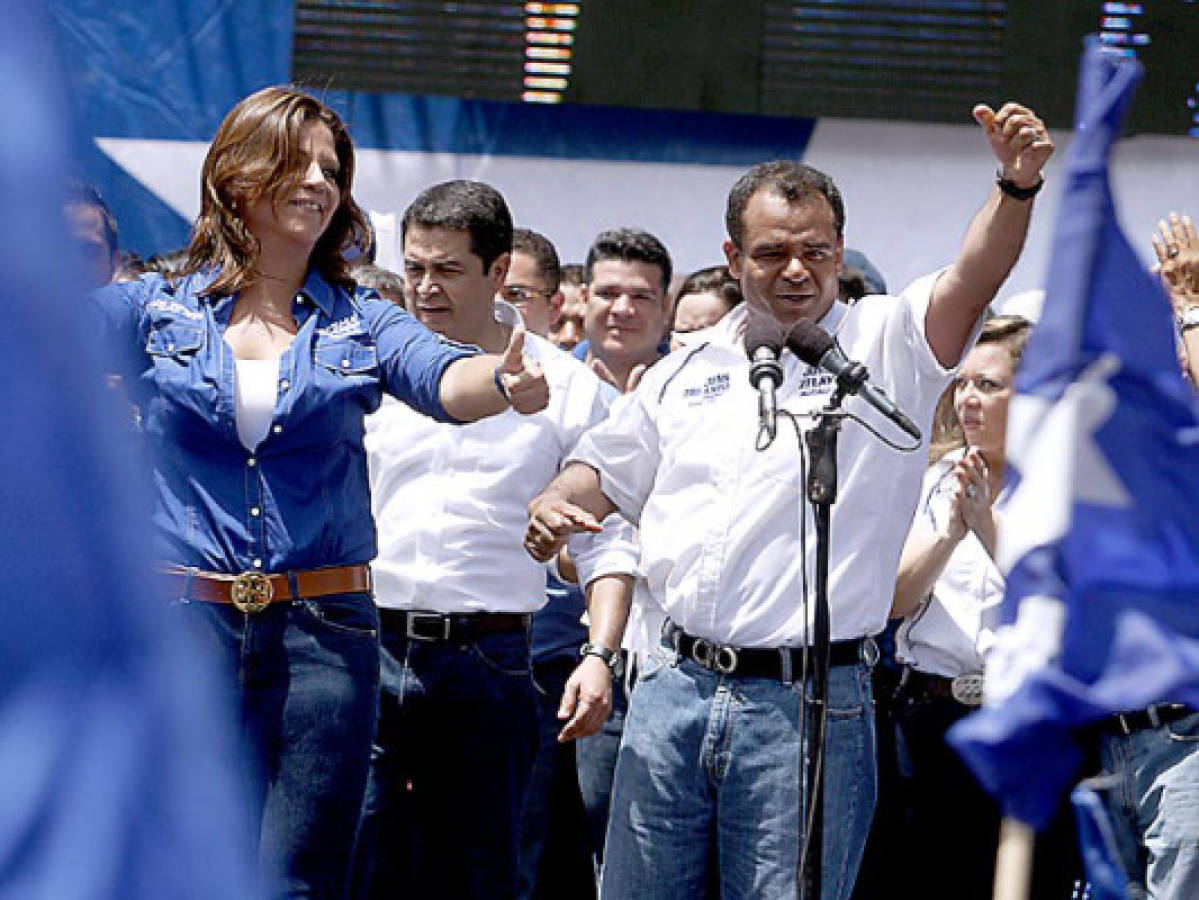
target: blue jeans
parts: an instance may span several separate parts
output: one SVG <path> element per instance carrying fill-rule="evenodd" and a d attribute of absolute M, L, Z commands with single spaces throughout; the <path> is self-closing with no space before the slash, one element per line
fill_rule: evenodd
<path fill-rule="evenodd" d="M 799 685 L 772 679 L 722 676 L 663 649 L 666 659 L 648 659 L 633 692 L 615 776 L 601 892 L 603 900 L 685 900 L 708 897 L 716 884 L 724 900 L 792 900 L 796 895 L 800 802 Z M 823 898 L 849 898 L 876 800 L 875 742 L 869 668 L 863 663 L 830 669 L 822 878 Z"/>
<path fill-rule="evenodd" d="M 250 834 L 259 835 L 258 864 L 263 895 L 270 897 L 298 897 L 337 900 L 345 896 L 376 721 L 378 674 L 378 617 L 372 598 L 366 594 L 345 594 L 271 605 L 261 613 L 245 615 L 231 606 L 199 602 L 181 602 L 178 607 L 220 663 L 226 702 L 240 713 L 242 742 L 240 768 L 250 802 L 245 812 Z"/>
<path fill-rule="evenodd" d="M 1116 785 L 1104 793 L 1123 867 L 1130 880 L 1130 897 L 1158 900 L 1192 900 L 1199 895 L 1199 713 L 1193 713 L 1174 722 L 1135 731 L 1132 735 L 1104 735 L 1099 743 L 1102 772 L 1118 777 Z"/>
<path fill-rule="evenodd" d="M 535 695 L 531 677 L 526 633 L 487 634 L 469 645 L 411 640 L 386 630 L 382 636 L 379 728 L 370 768 L 370 777 L 354 876 L 356 897 L 452 900 L 463 898 L 510 900 L 516 896 L 521 808 L 536 745 L 537 725 Z"/>

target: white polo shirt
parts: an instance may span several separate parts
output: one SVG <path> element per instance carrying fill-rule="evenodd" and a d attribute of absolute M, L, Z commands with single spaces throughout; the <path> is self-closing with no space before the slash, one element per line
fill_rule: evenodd
<path fill-rule="evenodd" d="M 372 564 L 376 602 L 380 607 L 448 613 L 485 612 L 532 613 L 546 603 L 546 569 L 525 552 L 523 541 L 528 520 L 527 504 L 552 479 L 585 430 L 603 419 L 616 392 L 581 363 L 531 332 L 525 336 L 524 355 L 541 363 L 551 390 L 547 408 L 529 417 L 510 410 L 466 425 L 440 424 L 389 398 L 366 421 L 365 445 L 368 460 L 372 506 L 378 532 L 379 553 Z M 613 515 L 601 535 L 575 535 L 569 546 L 583 584 L 603 574 L 634 572 L 637 552 L 633 528 Z M 496 319 L 511 325 L 520 319 L 514 308 L 497 300 Z"/>
<path fill-rule="evenodd" d="M 903 621 L 896 635 L 896 655 L 899 660 L 923 672 L 950 677 L 983 670 L 984 656 L 994 641 L 994 629 L 1005 586 L 1003 576 L 974 532 L 969 531 L 953 551 L 925 602 Z M 943 531 L 949 516 L 952 494 L 958 484 L 951 474 L 954 463 L 962 458 L 964 451 L 957 451 L 934 463 L 927 471 L 911 532 L 931 535 Z M 1005 498 L 1001 494 L 996 505 L 1001 506 Z"/>
<path fill-rule="evenodd" d="M 765 453 L 754 450 L 758 431 L 758 395 L 750 383 L 742 338 L 747 311 L 742 305 L 712 327 L 707 343 L 680 349 L 650 369 L 635 392 L 616 399 L 608 419 L 585 435 L 573 457 L 599 471 L 603 491 L 640 530 L 642 567 L 653 602 L 689 633 L 727 644 L 752 647 L 796 646 L 805 643 L 802 567 L 814 602 L 815 529 L 801 479 L 801 466 L 794 428 L 781 418 L 777 438 Z M 846 421 L 839 438 L 839 496 L 833 508 L 830 560 L 831 635 L 835 641 L 876 634 L 884 628 L 891 603 L 898 560 L 919 494 L 927 447 L 906 454 L 890 449 L 855 422 Z M 936 402 L 952 373 L 937 362 L 923 332 L 931 289 L 940 272 L 915 281 L 899 297 L 867 296 L 851 307 L 836 303 L 820 324 L 836 336 L 848 356 L 867 365 L 872 378 L 927 434 Z M 778 391 L 779 407 L 800 416 L 820 408 L 833 390 L 833 378 L 783 351 L 784 384 Z M 907 439 L 856 396 L 843 405 L 898 443 Z M 801 548 L 801 526 L 806 535 L 806 560 Z M 805 430 L 812 419 L 798 419 Z"/>

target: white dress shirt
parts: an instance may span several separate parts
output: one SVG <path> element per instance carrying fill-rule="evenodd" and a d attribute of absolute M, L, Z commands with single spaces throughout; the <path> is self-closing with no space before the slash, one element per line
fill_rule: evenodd
<path fill-rule="evenodd" d="M 586 429 L 603 419 L 615 391 L 595 376 L 589 369 L 542 338 L 527 333 L 523 352 L 542 366 L 551 390 L 547 409 L 528 417 L 512 410 L 465 425 L 440 424 L 389 398 L 366 421 L 365 447 L 367 451 L 373 512 L 378 532 L 379 554 L 372 564 L 376 602 L 381 607 L 449 613 L 476 612 L 531 613 L 546 604 L 546 568 L 529 556 L 522 545 L 528 520 L 527 504 L 552 478 Z M 631 526 L 613 515 L 601 535 L 575 535 L 569 546 L 583 585 L 602 574 L 634 572 L 637 551 Z M 497 300 L 496 319 L 511 325 L 520 320 L 514 308 Z"/>
<path fill-rule="evenodd" d="M 743 305 L 726 315 L 703 344 L 682 348 L 649 369 L 636 391 L 617 399 L 607 420 L 584 437 L 573 457 L 599 471 L 603 491 L 640 530 L 643 570 L 653 602 L 688 633 L 723 643 L 748 647 L 798 646 L 806 642 L 801 561 L 806 563 L 808 587 L 813 602 L 816 537 L 801 478 L 801 462 L 794 428 L 780 416 L 777 438 L 765 453 L 754 450 L 758 431 L 758 395 L 750 383 L 742 336 L 747 311 Z M 832 639 L 841 640 L 880 633 L 888 618 L 899 554 L 918 498 L 926 457 L 925 445 L 908 454 L 890 449 L 856 422 L 846 421 L 839 437 L 839 496 L 833 508 L 829 575 Z M 836 336 L 848 356 L 865 364 L 873 380 L 927 433 L 936 402 L 952 373 L 936 361 L 922 328 L 936 273 L 916 281 L 898 297 L 869 296 L 851 307 L 836 303 L 820 324 Z M 801 417 L 825 404 L 834 380 L 783 351 L 784 383 L 778 392 L 779 407 Z M 898 443 L 907 440 L 856 396 L 843 405 Z M 801 549 L 801 522 L 806 536 L 806 562 Z M 813 421 L 806 416 L 797 420 L 806 431 Z"/>
<path fill-rule="evenodd" d="M 984 656 L 994 641 L 995 618 L 1004 593 L 1003 576 L 975 533 L 969 530 L 953 551 L 925 601 L 905 619 L 896 634 L 896 655 L 899 660 L 923 672 L 950 677 L 983 670 Z M 954 462 L 962 458 L 964 451 L 956 451 L 933 464 L 927 471 L 911 532 L 932 535 L 943 531 L 949 518 L 951 498 L 958 485 L 951 475 Z M 1002 506 L 1004 498 L 1001 494 L 995 505 Z"/>

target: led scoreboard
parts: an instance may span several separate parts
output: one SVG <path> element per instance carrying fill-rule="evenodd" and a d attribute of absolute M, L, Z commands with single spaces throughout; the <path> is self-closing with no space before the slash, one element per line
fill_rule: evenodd
<path fill-rule="evenodd" d="M 973 103 L 1017 98 L 1030 104 L 1055 127 L 1070 125 L 1082 36 L 1096 32 L 1114 51 L 1141 58 L 1147 72 L 1127 127 L 1134 132 L 1199 135 L 1199 0 L 1144 0 L 1138 3 L 1091 0 L 581 0 L 570 2 L 396 0 L 297 0 L 292 75 L 303 82 L 347 89 L 543 103 L 572 103 L 790 116 L 831 116 L 964 122 Z"/>

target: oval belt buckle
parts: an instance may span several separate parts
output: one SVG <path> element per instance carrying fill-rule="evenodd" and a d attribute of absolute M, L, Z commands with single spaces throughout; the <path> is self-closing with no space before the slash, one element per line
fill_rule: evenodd
<path fill-rule="evenodd" d="M 258 572 L 243 572 L 234 578 L 231 590 L 231 602 L 240 611 L 246 614 L 256 614 L 266 609 L 273 599 L 274 591 L 274 586 L 265 574 Z"/>
<path fill-rule="evenodd" d="M 955 700 L 964 705 L 973 707 L 982 705 L 984 677 L 982 672 L 971 672 L 954 677 L 951 682 L 951 693 Z"/>
<path fill-rule="evenodd" d="M 713 658 L 713 667 L 719 674 L 728 675 L 732 674 L 736 671 L 738 663 L 738 655 L 735 648 L 730 646 L 718 646 Z"/>

